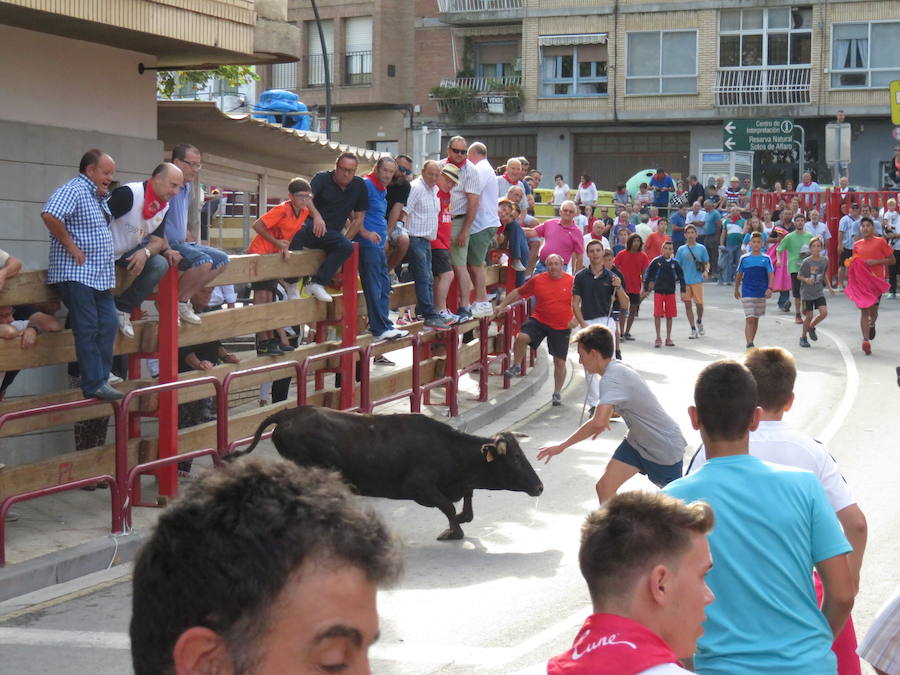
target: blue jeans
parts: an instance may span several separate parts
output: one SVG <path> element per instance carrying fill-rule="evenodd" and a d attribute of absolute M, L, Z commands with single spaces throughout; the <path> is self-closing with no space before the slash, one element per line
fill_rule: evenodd
<path fill-rule="evenodd" d="M 517 259 L 524 265 L 528 264 L 530 253 L 527 240 L 520 224 L 516 221 L 507 224 L 504 231 L 508 241 L 510 252 L 511 259 Z"/>
<path fill-rule="evenodd" d="M 372 334 L 377 336 L 394 327 L 388 316 L 391 286 L 388 274 L 384 249 L 361 244 L 359 250 L 359 274 L 367 309 L 369 329 Z"/>
<path fill-rule="evenodd" d="M 209 263 L 213 269 L 218 269 L 226 265 L 229 260 L 229 255 L 217 249 L 199 244 L 195 242 L 184 242 L 170 243 L 170 247 L 182 255 L 182 260 L 178 268 L 183 271 Z"/>
<path fill-rule="evenodd" d="M 66 281 L 55 285 L 69 311 L 69 318 L 73 332 L 76 352 L 81 378 L 81 388 L 84 395 L 89 398 L 108 380 L 112 366 L 114 344 L 118 326 L 113 297 L 109 290 L 100 291 L 75 281 Z"/>
<path fill-rule="evenodd" d="M 325 285 L 331 282 L 343 264 L 353 254 L 353 244 L 338 230 L 327 229 L 322 237 L 316 237 L 313 231 L 312 225 L 308 223 L 295 234 L 290 245 L 290 250 L 298 250 L 302 248 L 324 250 L 326 254 L 325 259 L 311 279 L 315 283 Z"/>
<path fill-rule="evenodd" d="M 169 265 L 167 260 L 161 255 L 152 255 L 145 263 L 142 271 L 133 281 L 126 291 L 115 299 L 115 306 L 121 311 L 129 311 L 140 307 L 142 303 L 153 291 L 168 269 Z M 122 267 L 127 267 L 128 263 L 127 258 L 137 251 L 140 256 L 145 256 L 140 247 L 126 253 L 115 262 Z"/>
<path fill-rule="evenodd" d="M 410 245 L 407 255 L 407 260 L 414 280 L 417 300 L 417 311 L 426 319 L 436 318 L 439 316 L 435 310 L 433 298 L 433 279 L 431 261 L 431 242 L 424 237 L 410 236 Z"/>
<path fill-rule="evenodd" d="M 728 283 L 733 283 L 735 278 L 738 261 L 740 257 L 741 245 L 729 245 L 722 254 L 723 258 L 723 279 L 719 279 Z"/>

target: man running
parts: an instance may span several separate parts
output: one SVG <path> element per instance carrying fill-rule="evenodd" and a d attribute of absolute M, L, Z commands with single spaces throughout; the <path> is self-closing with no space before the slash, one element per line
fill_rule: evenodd
<path fill-rule="evenodd" d="M 614 407 L 628 425 L 628 432 L 612 456 L 596 486 L 597 494 L 601 504 L 610 499 L 624 482 L 638 473 L 644 474 L 657 486 L 662 487 L 681 477 L 683 456 L 686 442 L 676 422 L 667 414 L 646 382 L 633 368 L 614 358 L 614 336 L 606 326 L 593 325 L 579 331 L 575 337 L 580 361 L 588 373 L 601 375 L 599 386 L 599 401 L 594 414 L 561 444 L 541 448 L 536 458 L 546 462 L 569 447 L 609 430 L 609 423 Z"/>

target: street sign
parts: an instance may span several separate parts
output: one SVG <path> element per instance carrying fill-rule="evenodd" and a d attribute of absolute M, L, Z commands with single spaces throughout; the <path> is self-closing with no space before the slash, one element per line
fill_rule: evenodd
<path fill-rule="evenodd" d="M 891 119 L 893 124 L 900 125 L 900 80 L 890 82 L 890 85 Z"/>
<path fill-rule="evenodd" d="M 892 135 L 895 140 L 900 141 L 900 126 L 896 126 L 892 131 Z"/>
<path fill-rule="evenodd" d="M 792 150 L 794 146 L 793 132 L 794 126 L 793 121 L 788 119 L 757 119 L 753 120 L 727 120 L 723 127 L 723 149 L 730 151 L 783 151 Z"/>

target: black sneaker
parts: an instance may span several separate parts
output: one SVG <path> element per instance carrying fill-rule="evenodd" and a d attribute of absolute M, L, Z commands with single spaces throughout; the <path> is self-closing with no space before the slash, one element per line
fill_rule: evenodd
<path fill-rule="evenodd" d="M 593 417 L 595 413 L 596 407 L 597 406 L 590 406 L 590 408 L 588 410 L 588 417 Z"/>
<path fill-rule="evenodd" d="M 801 337 L 799 340 L 799 344 L 801 347 L 808 348 L 811 346 L 809 342 L 806 337 Z"/>
<path fill-rule="evenodd" d="M 396 366 L 396 363 L 392 361 L 383 355 L 378 355 L 373 360 L 373 364 L 385 366 Z"/>
<path fill-rule="evenodd" d="M 875 338 L 876 334 L 876 329 L 875 324 L 871 324 L 869 330 L 869 340 L 873 340 Z"/>
<path fill-rule="evenodd" d="M 817 341 L 817 334 L 815 328 L 811 327 L 808 331 L 808 338 L 813 341 Z"/>
<path fill-rule="evenodd" d="M 286 344 L 276 343 L 279 350 L 283 353 L 288 353 L 293 352 L 296 348 L 290 344 L 284 345 Z"/>

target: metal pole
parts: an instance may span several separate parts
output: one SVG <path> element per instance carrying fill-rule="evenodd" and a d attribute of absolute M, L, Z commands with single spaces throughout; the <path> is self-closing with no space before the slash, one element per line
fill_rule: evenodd
<path fill-rule="evenodd" d="M 795 140 L 794 142 L 799 144 L 799 153 L 798 157 L 799 169 L 798 183 L 802 181 L 802 177 L 805 172 L 805 130 L 803 126 L 795 123 L 793 128 L 801 130 L 801 139 L 799 142 Z"/>
<path fill-rule="evenodd" d="M 313 10 L 321 47 L 323 58 L 323 65 L 325 85 L 325 94 L 326 98 L 325 109 L 325 133 L 326 139 L 330 140 L 331 126 L 331 79 L 327 48 L 316 0 L 311 0 L 311 4 Z"/>

